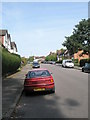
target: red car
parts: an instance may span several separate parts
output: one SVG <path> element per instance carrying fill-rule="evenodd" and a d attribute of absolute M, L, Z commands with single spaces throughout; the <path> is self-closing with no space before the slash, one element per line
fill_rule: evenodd
<path fill-rule="evenodd" d="M 26 74 L 26 77 L 24 83 L 24 89 L 25 93 L 29 92 L 33 92 L 36 91 L 34 92 L 39 91 L 52 91 L 54 94 L 55 90 L 55 86 L 53 78 L 49 71 L 46 69 L 42 69 L 38 68 L 40 69 L 32 69 L 32 70 L 27 73 L 29 74 Z"/>

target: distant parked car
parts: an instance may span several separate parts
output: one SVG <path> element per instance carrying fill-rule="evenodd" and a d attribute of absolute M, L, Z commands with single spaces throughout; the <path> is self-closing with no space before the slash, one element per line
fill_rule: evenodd
<path fill-rule="evenodd" d="M 49 64 L 55 64 L 55 61 L 48 61 Z"/>
<path fill-rule="evenodd" d="M 55 61 L 51 61 L 51 64 L 55 64 L 56 62 Z"/>
<path fill-rule="evenodd" d="M 32 67 L 33 68 L 40 68 L 40 64 L 37 62 L 33 62 Z"/>
<path fill-rule="evenodd" d="M 85 66 L 82 67 L 82 72 L 86 72 L 90 73 L 90 63 L 85 63 Z"/>
<path fill-rule="evenodd" d="M 27 61 L 27 64 L 30 64 L 30 61 Z"/>
<path fill-rule="evenodd" d="M 54 80 L 50 72 L 46 69 L 32 69 L 34 70 L 30 70 L 26 75 L 26 77 L 24 83 L 24 90 L 26 93 L 29 92 L 46 91 L 50 91 L 54 93 L 55 91 L 55 87 Z"/>
<path fill-rule="evenodd" d="M 73 68 L 74 66 L 74 64 L 71 59 L 65 59 L 67 60 L 63 60 L 62 63 L 62 67 L 66 67 Z"/>
<path fill-rule="evenodd" d="M 46 64 L 47 62 L 48 61 L 43 61 L 40 63 L 42 63 Z"/>

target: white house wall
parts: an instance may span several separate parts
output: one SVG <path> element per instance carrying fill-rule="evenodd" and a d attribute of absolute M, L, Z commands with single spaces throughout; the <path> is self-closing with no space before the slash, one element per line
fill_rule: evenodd
<path fill-rule="evenodd" d="M 8 48 L 8 45 L 7 34 L 4 36 L 4 44 L 5 48 L 9 49 Z"/>
<path fill-rule="evenodd" d="M 8 40 L 8 50 L 11 50 L 11 46 L 10 37 Z"/>

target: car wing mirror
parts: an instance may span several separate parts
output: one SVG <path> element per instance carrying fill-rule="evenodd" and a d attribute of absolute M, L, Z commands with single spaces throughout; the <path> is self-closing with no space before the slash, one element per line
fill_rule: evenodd
<path fill-rule="evenodd" d="M 54 74 L 52 72 L 49 74 Z"/>

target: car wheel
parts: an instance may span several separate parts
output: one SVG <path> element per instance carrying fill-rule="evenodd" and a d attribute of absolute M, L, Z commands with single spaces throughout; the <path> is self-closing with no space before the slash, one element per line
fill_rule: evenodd
<path fill-rule="evenodd" d="M 29 92 L 25 91 L 24 90 L 25 96 L 29 96 Z"/>
<path fill-rule="evenodd" d="M 52 93 L 55 93 L 55 86 L 52 90 Z"/>
<path fill-rule="evenodd" d="M 84 69 L 82 69 L 82 72 L 84 72 Z"/>

